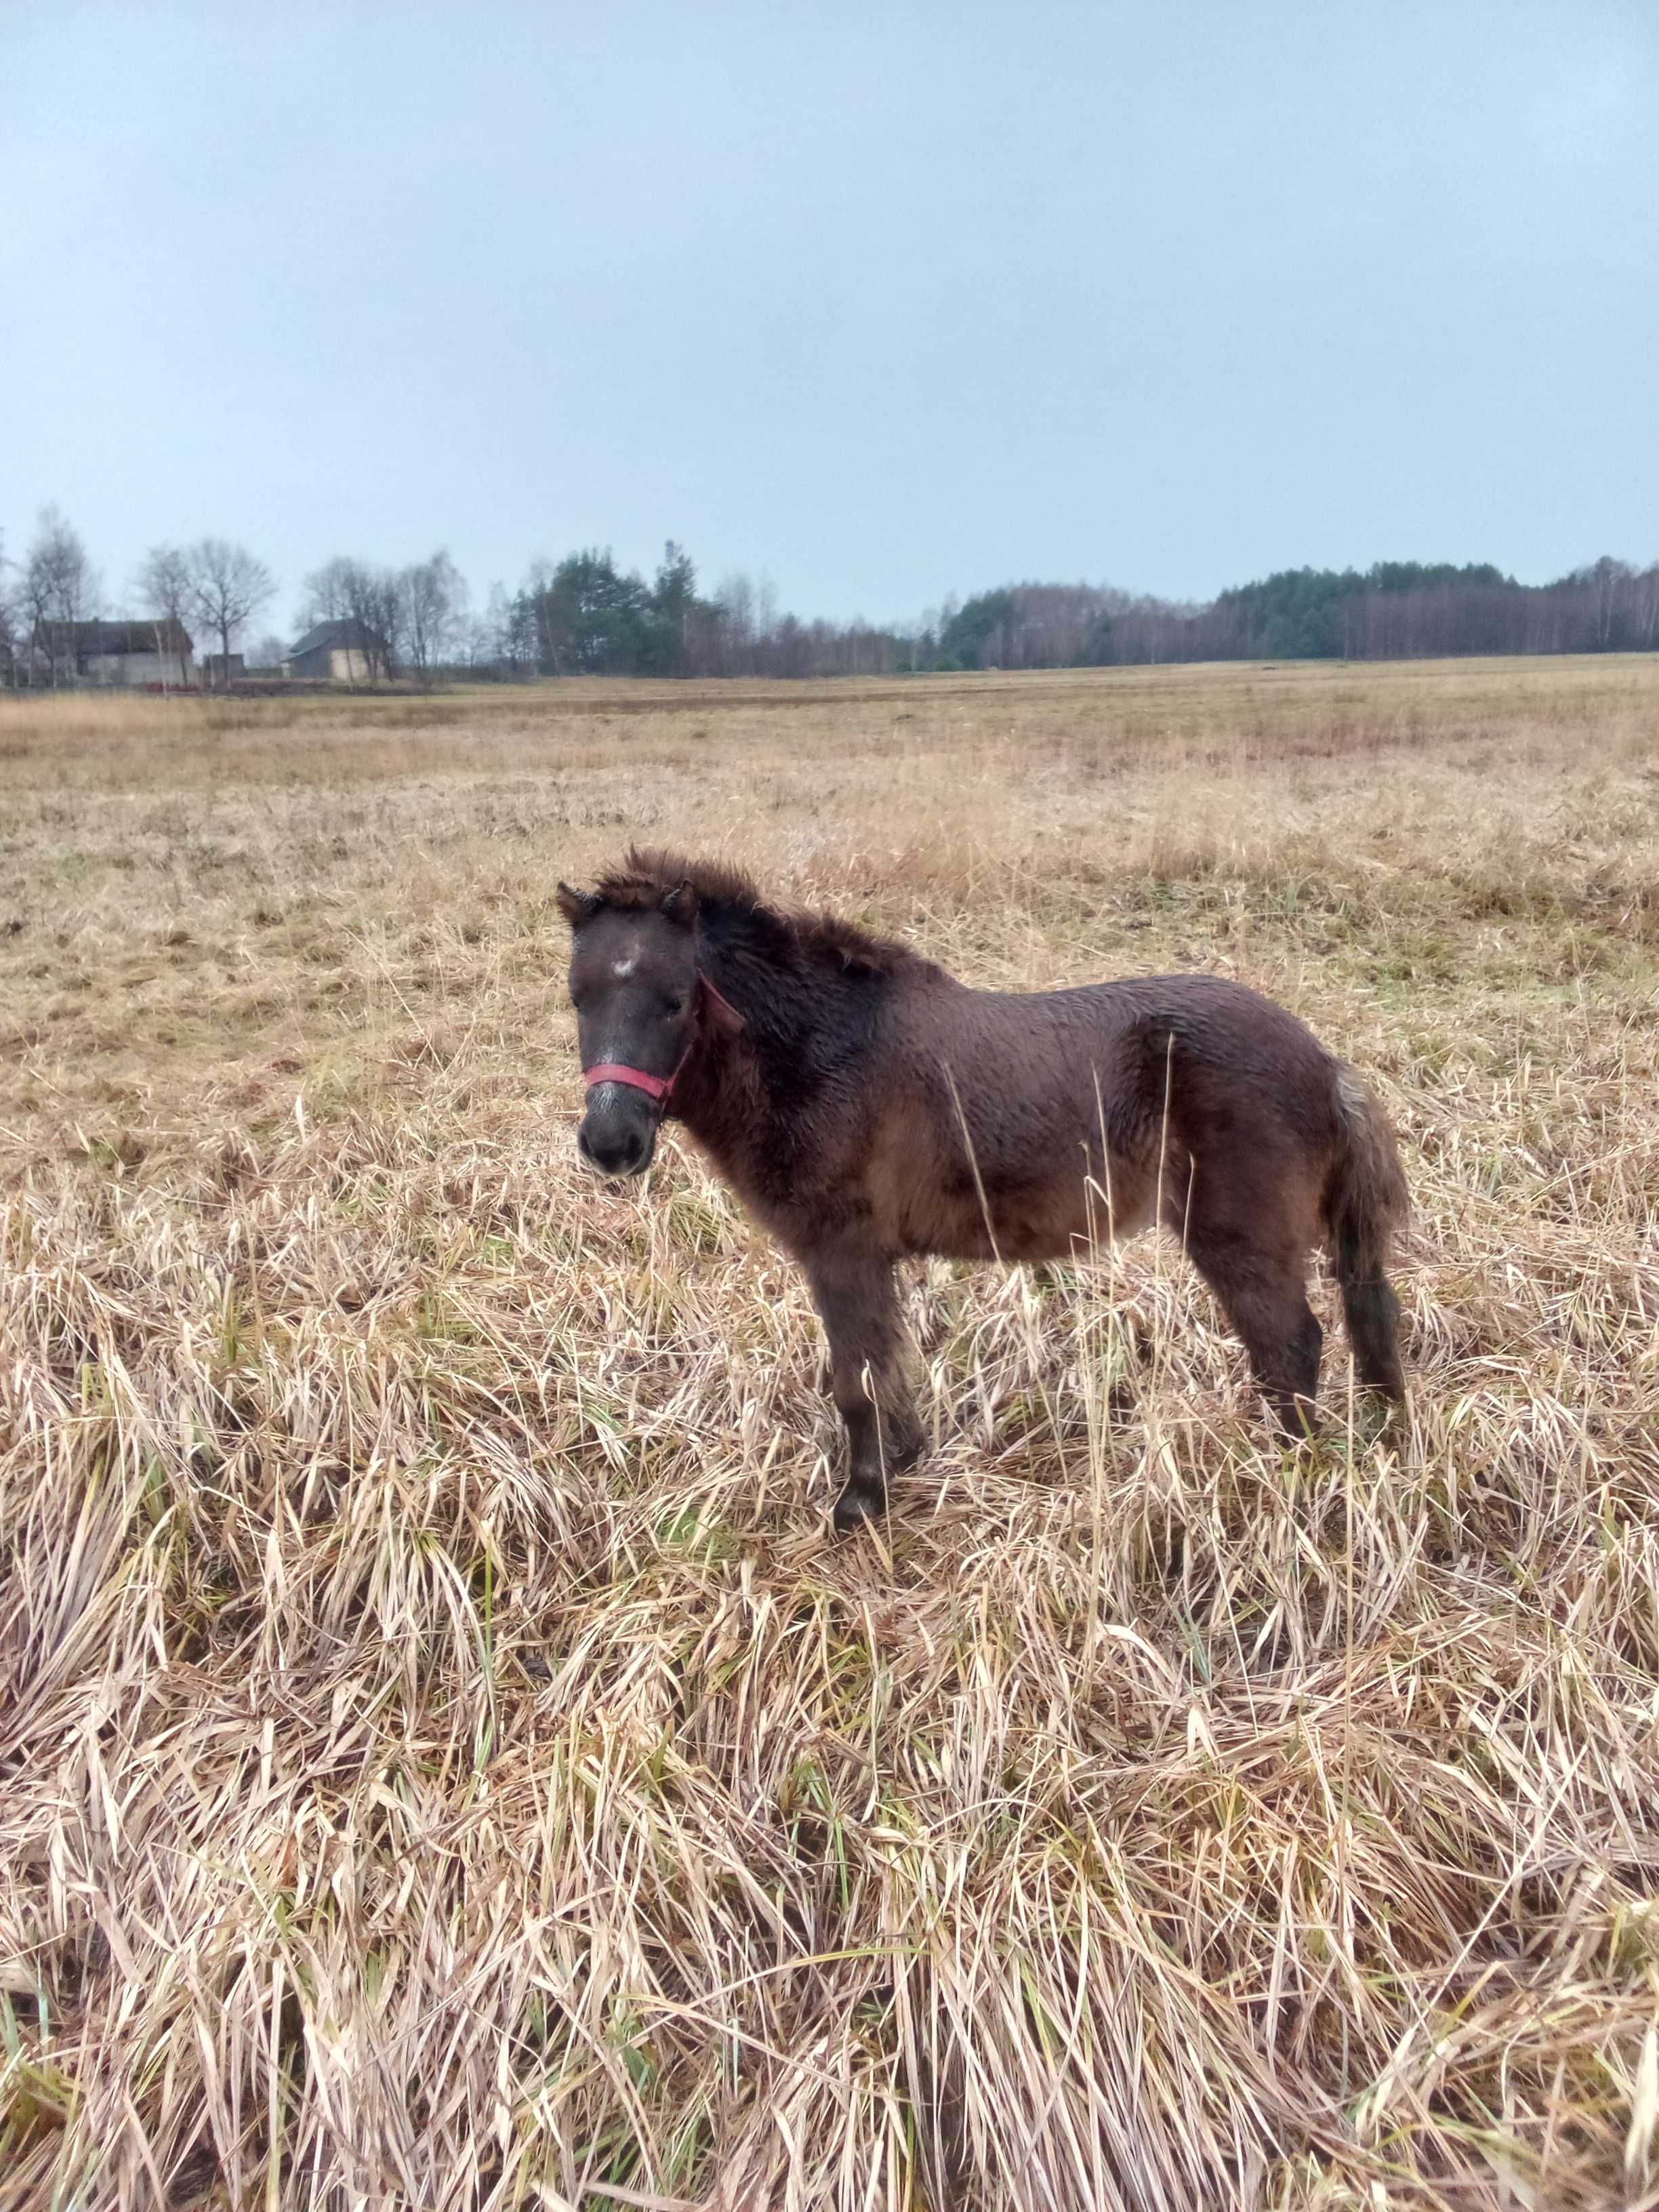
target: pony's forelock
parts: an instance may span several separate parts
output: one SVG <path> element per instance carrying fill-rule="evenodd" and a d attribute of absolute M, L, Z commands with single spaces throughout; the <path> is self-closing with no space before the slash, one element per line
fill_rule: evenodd
<path fill-rule="evenodd" d="M 603 904 L 625 911 L 659 906 L 667 893 L 686 885 L 694 893 L 698 905 L 711 904 L 755 911 L 762 903 L 753 880 L 736 867 L 715 861 L 694 860 L 662 848 L 633 848 L 622 863 L 601 877 L 595 891 Z"/>

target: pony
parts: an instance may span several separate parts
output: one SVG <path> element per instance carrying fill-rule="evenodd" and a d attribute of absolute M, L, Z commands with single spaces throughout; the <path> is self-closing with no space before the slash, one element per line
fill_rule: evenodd
<path fill-rule="evenodd" d="M 1408 1200 L 1394 1135 L 1380 1104 L 1361 1079 L 1287 1010 L 1232 981 L 1197 973 L 1113 981 L 1036 994 L 976 990 L 911 949 L 837 918 L 774 907 L 736 867 L 636 848 L 588 891 L 558 884 L 558 904 L 573 933 L 569 979 L 587 1097 L 577 1141 L 584 1160 L 609 1176 L 637 1176 L 648 1169 L 663 1120 L 676 1118 L 805 1274 L 829 1345 L 831 1393 L 846 1433 L 846 1472 L 832 1519 L 846 1533 L 885 1508 L 890 1479 L 915 1462 L 924 1443 L 910 1389 L 895 1266 L 910 1256 L 1046 1262 L 1161 1223 L 1175 1233 L 1243 1342 L 1259 1391 L 1285 1437 L 1298 1442 L 1312 1434 L 1323 1332 L 1305 1297 L 1309 1254 L 1329 1251 L 1361 1386 L 1396 1404 L 1403 1396 L 1398 1303 L 1385 1271 Z"/>

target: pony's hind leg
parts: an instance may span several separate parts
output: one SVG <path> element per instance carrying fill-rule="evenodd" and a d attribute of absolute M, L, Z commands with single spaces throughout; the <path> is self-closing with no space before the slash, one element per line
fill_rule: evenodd
<path fill-rule="evenodd" d="M 1316 1395 L 1324 1334 L 1305 1297 L 1306 1261 L 1303 1251 L 1255 1246 L 1236 1233 L 1193 1231 L 1188 1239 L 1188 1255 L 1217 1297 L 1246 1350 L 1256 1382 L 1285 1436 L 1298 1443 L 1311 1435 L 1316 1425 Z"/>
<path fill-rule="evenodd" d="M 1376 1391 L 1396 1404 L 1405 1397 L 1404 1376 L 1398 1348 L 1400 1311 L 1398 1298 L 1386 1279 L 1379 1275 L 1364 1280 L 1340 1278 L 1345 1317 L 1361 1388 Z"/>
<path fill-rule="evenodd" d="M 915 1413 L 905 1370 L 905 1340 L 891 1263 L 880 1255 L 844 1246 L 801 1255 L 823 1325 L 830 1353 L 832 1392 L 848 1442 L 848 1475 L 833 1511 L 836 1530 L 845 1534 L 885 1507 L 889 1478 L 914 1462 L 921 1452 L 923 1434 Z"/>

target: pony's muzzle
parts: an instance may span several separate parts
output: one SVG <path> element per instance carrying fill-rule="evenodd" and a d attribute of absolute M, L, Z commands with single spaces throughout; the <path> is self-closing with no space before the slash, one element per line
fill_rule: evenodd
<path fill-rule="evenodd" d="M 649 1166 L 655 1147 L 657 1114 L 644 1095 L 622 1084 L 601 1083 L 590 1092 L 588 1106 L 578 1132 L 577 1144 L 580 1155 L 599 1172 L 623 1178 L 641 1174 Z"/>

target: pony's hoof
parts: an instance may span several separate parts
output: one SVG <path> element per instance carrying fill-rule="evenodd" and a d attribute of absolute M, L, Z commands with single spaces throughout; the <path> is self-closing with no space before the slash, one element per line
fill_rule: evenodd
<path fill-rule="evenodd" d="M 1273 1402 L 1273 1424 L 1283 1448 L 1295 1451 L 1312 1449 L 1317 1446 L 1322 1433 L 1322 1425 L 1315 1401 L 1301 1396 Z"/>
<path fill-rule="evenodd" d="M 868 1521 L 882 1514 L 885 1507 L 885 1497 L 880 1490 L 849 1480 L 837 1498 L 833 1510 L 833 1527 L 838 1536 L 851 1534 Z"/>
<path fill-rule="evenodd" d="M 1410 1425 L 1407 1407 L 1403 1397 L 1377 1386 L 1371 1386 L 1360 1391 L 1356 1408 L 1355 1426 L 1362 1445 L 1399 1443 L 1408 1436 Z"/>

